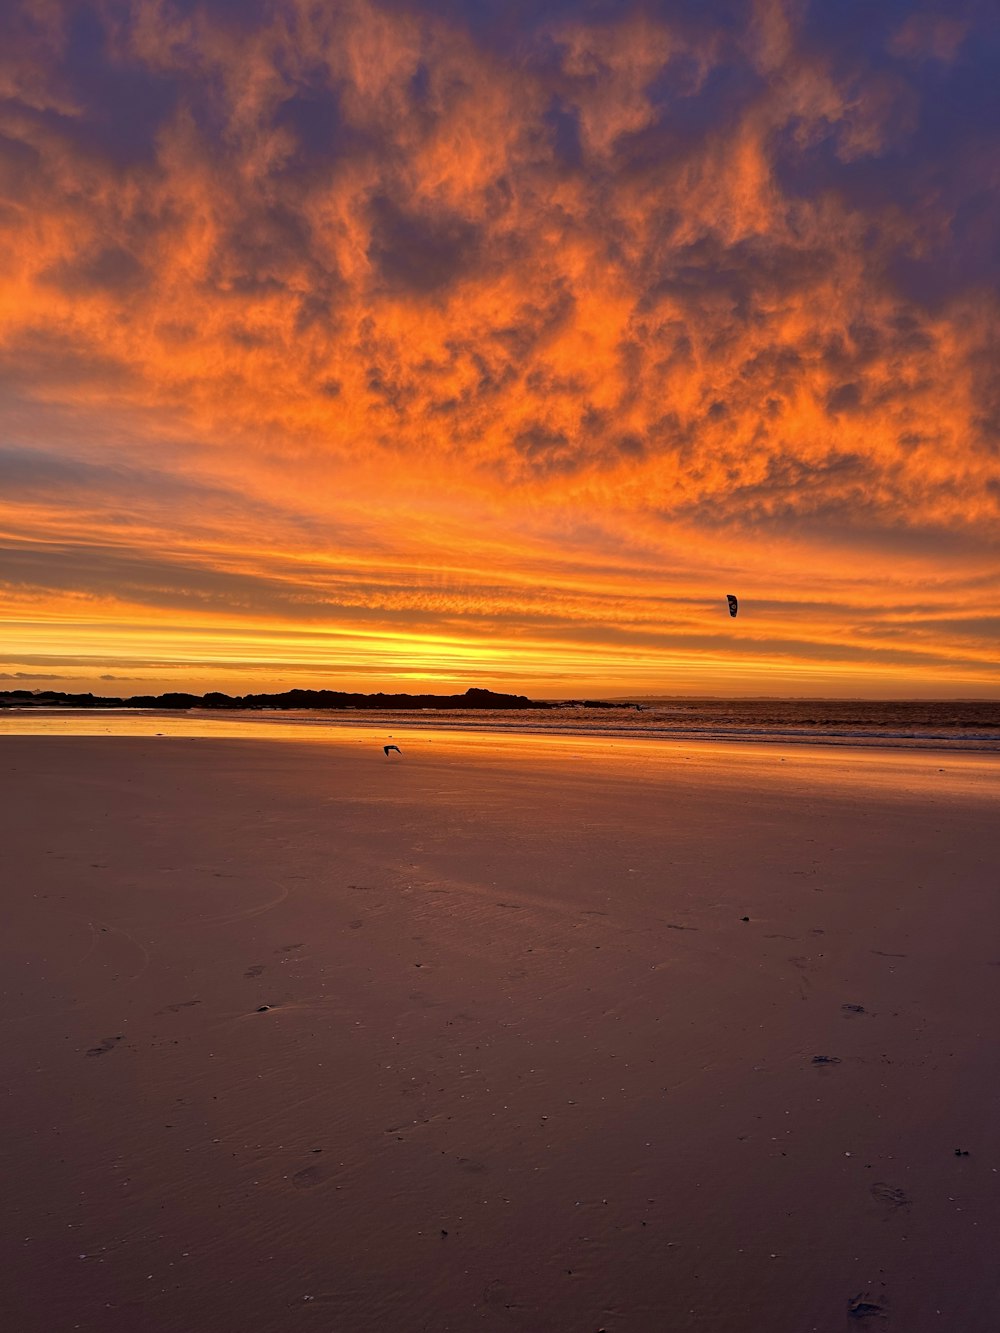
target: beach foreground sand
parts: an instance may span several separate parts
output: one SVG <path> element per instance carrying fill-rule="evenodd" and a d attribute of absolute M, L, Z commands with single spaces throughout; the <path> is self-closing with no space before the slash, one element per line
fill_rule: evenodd
<path fill-rule="evenodd" d="M 1000 903 L 997 850 L 999 766 L 995 757 L 427 735 L 400 737 L 403 754 L 386 759 L 376 738 L 355 730 L 330 741 L 1 737 L 4 932 L 1 937 L 3 1101 L 2 1326 L 20 1333 L 299 1333 L 435 1333 L 483 1329 L 562 1333 L 995 1332 L 1000 1326 Z"/>

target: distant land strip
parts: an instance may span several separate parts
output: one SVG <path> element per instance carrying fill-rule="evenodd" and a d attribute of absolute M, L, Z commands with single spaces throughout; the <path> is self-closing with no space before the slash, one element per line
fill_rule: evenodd
<path fill-rule="evenodd" d="M 91 693 L 66 693 L 55 691 L 12 690 L 0 692 L 0 708 L 57 707 L 84 709 L 133 708 L 140 709 L 181 710 L 200 708 L 217 710 L 286 709 L 342 710 L 347 709 L 393 710 L 414 709 L 548 709 L 575 704 L 591 707 L 625 707 L 629 705 L 590 700 L 556 701 L 532 701 L 525 696 L 498 693 L 485 689 L 470 688 L 462 695 L 361 694 L 324 690 L 294 689 L 280 693 L 231 696 L 217 691 L 201 695 L 179 692 L 156 695 L 138 695 L 125 698 L 96 696 Z"/>

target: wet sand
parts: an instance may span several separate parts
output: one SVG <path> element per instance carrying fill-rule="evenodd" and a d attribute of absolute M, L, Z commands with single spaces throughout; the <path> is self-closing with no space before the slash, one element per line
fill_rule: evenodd
<path fill-rule="evenodd" d="M 24 1333 L 315 1333 L 434 1333 L 486 1329 L 549 1333 L 840 1333 L 843 1329 L 993 1333 L 1000 1327 L 1000 899 L 997 868 L 1000 763 L 992 756 L 408 734 L 388 760 L 377 737 L 353 730 L 328 741 L 0 736 L 4 930 L 0 936 L 2 1096 L 2 1326 Z"/>

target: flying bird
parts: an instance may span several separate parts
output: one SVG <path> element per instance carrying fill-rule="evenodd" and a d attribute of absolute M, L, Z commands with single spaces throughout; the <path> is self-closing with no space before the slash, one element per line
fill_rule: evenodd
<path fill-rule="evenodd" d="M 385 745 L 383 748 L 386 756 L 389 756 L 390 751 L 394 751 L 401 754 L 400 748 L 396 745 Z"/>
<path fill-rule="evenodd" d="M 732 594 L 727 594 L 727 598 L 730 616 L 732 617 L 736 617 L 738 609 L 738 600 L 736 596 Z"/>

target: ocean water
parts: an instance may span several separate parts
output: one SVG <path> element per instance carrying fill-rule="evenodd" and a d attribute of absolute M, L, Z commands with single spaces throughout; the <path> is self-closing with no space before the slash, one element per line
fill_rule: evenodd
<path fill-rule="evenodd" d="M 561 707 L 547 711 L 486 710 L 481 712 L 422 710 L 413 713 L 361 712 L 336 715 L 338 724 L 382 725 L 397 729 L 437 727 L 461 731 L 504 731 L 652 739 L 772 742 L 906 748 L 938 748 L 1000 752 L 1000 701 L 959 702 L 796 700 L 684 700 L 622 708 Z"/>
<path fill-rule="evenodd" d="M 1000 701 L 972 701 L 714 700 L 690 699 L 613 708 L 562 706 L 549 710 L 349 710 L 329 712 L 285 710 L 189 711 L 18 709 L 0 711 L 0 734 L 170 735 L 219 736 L 307 735 L 318 739 L 323 730 L 346 727 L 397 735 L 410 729 L 599 737 L 767 743 L 1000 752 Z"/>

